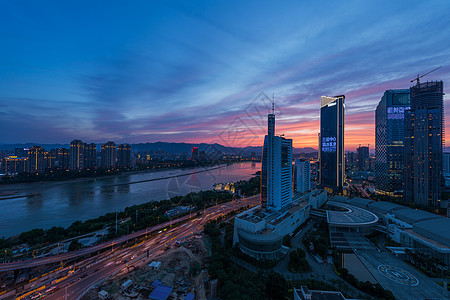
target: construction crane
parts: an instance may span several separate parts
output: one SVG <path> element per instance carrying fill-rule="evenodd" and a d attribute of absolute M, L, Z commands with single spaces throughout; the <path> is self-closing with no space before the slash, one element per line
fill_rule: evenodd
<path fill-rule="evenodd" d="M 421 78 L 443 67 L 441 66 L 439 66 L 439 67 L 432 70 L 427 73 L 426 73 L 422 75 L 420 75 L 418 74 L 416 78 L 412 80 L 409 81 L 412 82 L 417 81 L 417 85 L 419 85 L 420 81 L 420 77 Z"/>

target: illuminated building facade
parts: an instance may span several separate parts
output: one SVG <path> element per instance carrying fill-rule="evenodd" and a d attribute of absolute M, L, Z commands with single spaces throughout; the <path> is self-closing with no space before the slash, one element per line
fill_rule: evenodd
<path fill-rule="evenodd" d="M 362 171 L 367 171 L 369 168 L 369 147 L 365 146 L 361 146 L 357 148 L 357 153 L 358 169 Z"/>
<path fill-rule="evenodd" d="M 5 157 L 2 161 L 2 165 L 1 172 L 2 172 L 9 174 L 20 173 L 27 172 L 28 170 L 28 157 L 8 156 L 9 157 Z"/>
<path fill-rule="evenodd" d="M 292 139 L 287 139 L 281 136 L 275 136 L 275 114 L 268 114 L 268 133 L 265 137 L 263 151 L 261 181 L 261 205 L 269 209 L 278 210 L 292 203 Z"/>
<path fill-rule="evenodd" d="M 84 144 L 84 168 L 87 169 L 95 169 L 96 165 L 97 153 L 96 148 L 96 144 L 93 143 L 87 144 L 88 143 Z"/>
<path fill-rule="evenodd" d="M 199 152 L 198 147 L 193 147 L 192 150 L 192 160 L 198 160 L 199 158 Z"/>
<path fill-rule="evenodd" d="M 45 156 L 45 149 L 39 146 L 34 146 L 29 149 L 28 155 L 29 171 L 32 172 L 40 172 L 44 171 L 46 167 Z"/>
<path fill-rule="evenodd" d="M 61 149 L 58 149 L 57 159 L 58 163 L 58 168 L 65 170 L 68 170 L 70 166 L 70 153 L 69 149 L 63 148 L 59 148 Z"/>
<path fill-rule="evenodd" d="M 122 167 L 127 167 L 131 165 L 131 146 L 128 144 L 119 144 L 117 148 L 117 166 Z"/>
<path fill-rule="evenodd" d="M 102 144 L 101 149 L 101 163 L 102 167 L 108 168 L 112 168 L 115 167 L 116 163 L 117 153 L 116 148 L 116 144 L 111 141 L 106 142 L 108 143 Z"/>
<path fill-rule="evenodd" d="M 375 187 L 377 193 L 392 196 L 401 195 L 404 188 L 404 179 L 405 157 L 404 151 L 405 133 L 405 128 L 404 123 L 405 113 L 410 107 L 410 89 L 386 90 L 377 107 L 375 118 Z"/>
<path fill-rule="evenodd" d="M 84 169 L 84 150 L 85 144 L 80 140 L 73 140 L 70 144 L 70 162 L 69 166 L 71 170 L 80 170 Z"/>
<path fill-rule="evenodd" d="M 324 187 L 328 192 L 332 192 L 342 194 L 343 192 L 345 165 L 344 154 L 344 104 L 345 96 L 343 95 L 332 97 L 322 96 L 321 100 L 320 119 L 319 152 L 320 174 L 320 185 Z"/>
<path fill-rule="evenodd" d="M 411 109 L 405 112 L 405 197 L 407 201 L 413 201 L 417 205 L 421 205 L 431 207 L 440 207 L 443 179 L 443 174 L 442 170 L 443 162 L 443 135 L 444 131 L 443 82 L 439 81 L 431 82 L 419 83 L 411 88 Z"/>

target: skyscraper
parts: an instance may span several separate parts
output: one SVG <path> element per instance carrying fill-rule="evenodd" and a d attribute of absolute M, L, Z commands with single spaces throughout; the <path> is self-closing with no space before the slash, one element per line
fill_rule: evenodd
<path fill-rule="evenodd" d="M 58 160 L 58 168 L 65 170 L 68 170 L 70 167 L 70 150 L 65 148 L 62 148 L 58 149 L 57 162 Z"/>
<path fill-rule="evenodd" d="M 367 171 L 365 170 L 369 169 L 368 163 L 369 157 L 369 147 L 365 146 L 361 146 L 357 148 L 358 164 L 358 169 L 362 171 Z"/>
<path fill-rule="evenodd" d="M 440 205 L 443 178 L 442 165 L 444 117 L 443 98 L 443 81 L 435 81 L 431 82 L 419 83 L 411 88 L 411 109 L 405 113 L 405 192 L 406 200 L 411 201 L 418 205 L 422 205 L 430 207 L 439 207 Z"/>
<path fill-rule="evenodd" d="M 122 167 L 126 167 L 131 165 L 131 148 L 129 144 L 121 144 L 117 146 L 117 166 Z"/>
<path fill-rule="evenodd" d="M 116 153 L 117 155 L 116 148 L 116 144 L 111 141 L 106 142 L 108 143 L 102 144 L 101 149 L 101 163 L 102 167 L 109 168 L 115 167 L 116 163 Z"/>
<path fill-rule="evenodd" d="M 45 162 L 45 156 L 44 158 L 45 153 L 45 149 L 39 146 L 34 146 L 29 149 L 28 155 L 29 171 L 32 172 L 39 172 L 44 171 L 46 163 Z"/>
<path fill-rule="evenodd" d="M 73 170 L 79 170 L 84 169 L 84 146 L 85 144 L 80 140 L 73 140 L 70 144 L 70 169 Z"/>
<path fill-rule="evenodd" d="M 95 169 L 96 165 L 97 152 L 96 151 L 96 144 L 93 143 L 87 144 L 88 143 L 84 144 L 84 168 L 91 169 Z"/>
<path fill-rule="evenodd" d="M 198 147 L 193 147 L 192 150 L 192 160 L 198 160 L 199 158 L 199 152 Z"/>
<path fill-rule="evenodd" d="M 345 165 L 344 154 L 344 104 L 345 96 L 343 95 L 332 97 L 322 96 L 321 100 L 320 119 L 319 151 L 320 171 L 320 183 L 328 192 L 343 193 Z"/>
<path fill-rule="evenodd" d="M 279 136 L 275 136 L 275 114 L 268 114 L 268 133 L 265 137 L 263 151 L 261 179 L 261 205 L 269 209 L 278 210 L 292 203 L 292 140 Z"/>
<path fill-rule="evenodd" d="M 405 111 L 410 109 L 410 89 L 386 90 L 377 107 L 375 117 L 375 187 L 378 194 L 393 196 L 400 195 L 404 188 L 404 179 L 405 157 L 404 150 L 405 136 L 404 121 Z"/>
<path fill-rule="evenodd" d="M 301 193 L 306 193 L 306 192 L 311 190 L 311 186 L 310 173 L 311 172 L 310 165 L 310 161 L 308 161 L 300 159 L 296 159 L 295 161 L 294 170 L 294 190 Z"/>

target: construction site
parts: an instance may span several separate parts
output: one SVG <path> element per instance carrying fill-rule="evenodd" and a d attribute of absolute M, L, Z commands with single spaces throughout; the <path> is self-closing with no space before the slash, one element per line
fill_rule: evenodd
<path fill-rule="evenodd" d="M 151 256 L 143 261 L 139 266 L 130 268 L 125 265 L 123 269 L 115 276 L 104 282 L 97 287 L 92 289 L 81 298 L 84 299 L 113 299 L 117 300 L 136 299 L 173 300 L 184 299 L 207 299 L 207 295 L 211 293 L 207 270 L 208 251 L 201 236 L 193 236 L 181 243 L 178 243 L 169 248 L 155 253 Z"/>

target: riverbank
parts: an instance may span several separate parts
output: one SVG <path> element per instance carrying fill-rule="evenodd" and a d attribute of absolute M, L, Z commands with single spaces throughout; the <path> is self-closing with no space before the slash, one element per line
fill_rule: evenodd
<path fill-rule="evenodd" d="M 100 179 L 108 178 L 116 176 L 123 176 L 139 174 L 151 172 L 158 172 L 171 170 L 186 169 L 206 168 L 224 165 L 234 164 L 239 162 L 234 162 L 230 163 L 224 162 L 218 163 L 206 163 L 197 165 L 182 167 L 184 166 L 169 167 L 165 167 L 151 168 L 139 170 L 128 169 L 108 170 L 108 172 L 103 173 L 93 174 L 89 173 L 87 176 L 83 176 L 82 172 L 74 172 L 74 177 L 64 177 L 58 178 L 58 177 L 42 180 L 38 180 L 11 181 L 0 180 L 0 190 L 3 194 L 6 191 L 1 191 L 1 189 L 6 188 L 13 187 L 16 185 L 27 184 L 40 183 L 44 183 L 48 182 L 57 183 L 55 182 L 65 183 L 76 182 L 85 180 Z"/>
<path fill-rule="evenodd" d="M 98 178 L 87 178 L 56 182 L 45 182 L 0 186 L 0 193 L 6 193 L 6 189 L 17 192 L 14 196 L 23 196 L 16 198 L 1 200 L 2 208 L 0 212 L 0 236 L 11 236 L 35 228 L 41 228 L 48 229 L 54 226 L 60 226 L 67 227 L 77 220 L 84 221 L 103 215 L 109 212 L 120 211 L 128 207 L 154 201 L 164 200 L 176 196 L 182 196 L 192 192 L 214 189 L 214 184 L 233 182 L 250 179 L 256 171 L 260 170 L 260 164 L 253 164 L 245 162 L 229 165 L 224 165 L 201 168 L 156 170 Z M 14 195 L 8 194 L 3 194 L 7 197 Z"/>

